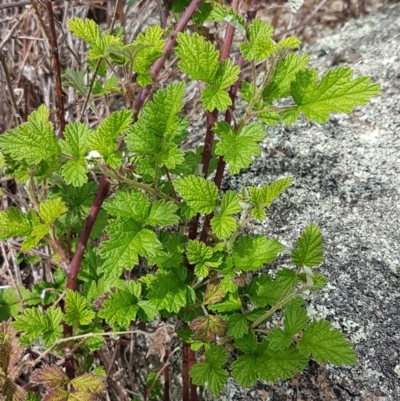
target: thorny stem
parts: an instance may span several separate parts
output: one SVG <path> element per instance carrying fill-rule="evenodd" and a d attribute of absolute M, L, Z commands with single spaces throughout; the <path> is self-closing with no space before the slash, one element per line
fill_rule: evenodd
<path fill-rule="evenodd" d="M 64 139 L 65 124 L 64 105 L 62 89 L 61 78 L 61 71 L 60 64 L 59 53 L 56 34 L 54 20 L 53 8 L 51 0 L 46 0 L 46 5 L 49 21 L 49 33 L 48 38 L 53 58 L 53 63 L 55 79 L 55 86 L 57 102 L 58 110 L 58 115 L 60 126 L 60 139 Z"/>

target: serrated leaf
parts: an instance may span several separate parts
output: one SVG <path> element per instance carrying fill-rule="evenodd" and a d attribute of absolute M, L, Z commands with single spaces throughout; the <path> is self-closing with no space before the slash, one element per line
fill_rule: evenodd
<path fill-rule="evenodd" d="M 297 242 L 296 247 L 292 252 L 292 263 L 299 267 L 304 266 L 311 267 L 319 265 L 323 260 L 323 247 L 322 236 L 319 229 L 315 224 L 310 224 L 304 231 L 300 237 Z"/>
<path fill-rule="evenodd" d="M 218 316 L 209 315 L 205 316 L 201 316 L 194 319 L 190 325 L 190 329 L 194 332 L 192 336 L 193 340 L 199 340 L 204 342 L 211 343 L 215 342 L 217 336 L 221 337 L 225 335 L 226 331 L 226 323 Z"/>
<path fill-rule="evenodd" d="M 174 147 L 176 136 L 181 133 L 182 118 L 177 114 L 183 109 L 183 103 L 182 99 L 185 94 L 185 86 L 183 82 L 179 84 L 171 84 L 167 86 L 165 90 L 161 89 L 154 93 L 153 100 L 146 103 L 138 120 L 127 132 L 126 141 L 129 150 L 138 154 L 147 156 L 153 154 L 156 156 L 160 153 L 158 162 L 171 166 L 179 163 L 182 155 L 177 147 Z"/>
<path fill-rule="evenodd" d="M 267 185 L 262 188 L 264 201 L 265 206 L 268 206 L 272 204 L 273 200 L 277 197 L 292 183 L 293 179 L 289 177 L 288 177 L 276 181 L 269 185 Z"/>
<path fill-rule="evenodd" d="M 274 328 L 269 331 L 269 332 L 266 338 L 271 349 L 272 350 L 277 351 L 282 350 L 289 347 L 292 342 L 292 340 L 291 336 L 281 329 L 279 328 Z"/>
<path fill-rule="evenodd" d="M 69 382 L 69 378 L 61 369 L 58 365 L 49 365 L 42 368 L 34 370 L 31 375 L 31 381 L 36 384 L 41 384 L 48 388 L 57 387 L 61 387 Z"/>
<path fill-rule="evenodd" d="M 67 290 L 65 301 L 66 302 L 65 306 L 66 310 L 64 317 L 65 322 L 70 326 L 79 325 L 87 325 L 91 323 L 95 316 L 95 312 L 89 309 L 87 300 L 81 295 L 77 291 Z"/>
<path fill-rule="evenodd" d="M 246 60 L 250 60 L 259 61 L 263 60 L 267 58 L 274 52 L 275 48 L 275 44 L 271 38 L 273 35 L 274 31 L 273 27 L 260 19 L 256 17 L 251 24 L 248 29 L 249 35 L 249 42 L 242 42 L 240 48 L 243 55 Z"/>
<path fill-rule="evenodd" d="M 285 306 L 284 319 L 284 323 L 285 331 L 290 337 L 298 333 L 305 328 L 308 321 L 308 317 L 307 312 L 301 305 L 295 302 L 292 302 Z"/>
<path fill-rule="evenodd" d="M 192 367 L 189 373 L 192 379 L 193 384 L 200 386 L 201 385 L 207 385 L 214 395 L 217 395 L 222 389 L 228 376 L 228 372 L 221 367 L 226 364 L 227 356 L 227 352 L 221 346 L 211 345 L 209 349 L 205 354 L 205 361 L 198 363 Z"/>
<path fill-rule="evenodd" d="M 322 289 L 328 283 L 328 279 L 323 275 L 320 273 L 314 273 L 313 276 L 313 286 L 309 289 L 312 291 L 318 291 Z"/>
<path fill-rule="evenodd" d="M 269 240 L 264 236 L 260 235 L 254 236 L 247 235 L 240 237 L 233 247 L 233 258 L 235 270 L 244 270 L 242 271 L 257 270 L 261 268 L 266 264 L 275 260 L 277 256 L 284 248 L 284 246 L 274 239 Z"/>
<path fill-rule="evenodd" d="M 301 42 L 298 38 L 293 36 L 290 36 L 283 39 L 277 43 L 277 49 L 279 52 L 282 51 L 289 49 L 296 49 L 300 47 Z"/>
<path fill-rule="evenodd" d="M 379 85 L 370 83 L 370 77 L 359 77 L 351 80 L 353 73 L 351 68 L 342 66 L 334 70 L 332 69 L 327 72 L 317 85 L 317 71 L 306 68 L 297 72 L 295 81 L 291 82 L 291 94 L 300 111 L 310 120 L 320 123 L 325 123 L 329 118 L 331 112 L 341 112 L 348 113 L 352 112 L 353 108 L 358 105 L 363 105 L 370 101 L 370 99 L 380 93 Z"/>
<path fill-rule="evenodd" d="M 139 259 L 139 255 L 148 258 L 154 258 L 161 252 L 162 246 L 157 237 L 154 231 L 144 228 L 142 229 L 140 224 L 131 218 L 120 217 L 110 222 L 106 229 L 111 239 L 102 242 L 101 255 L 105 260 L 104 268 L 108 277 L 119 277 L 124 268 L 130 268 L 138 263 Z"/>
<path fill-rule="evenodd" d="M 52 388 L 47 391 L 42 399 L 42 401 L 66 401 L 70 400 L 70 393 L 62 388 Z"/>
<path fill-rule="evenodd" d="M 209 305 L 207 308 L 212 311 L 215 311 L 220 313 L 224 312 L 228 312 L 241 309 L 242 307 L 242 303 L 239 296 L 237 292 L 233 292 L 235 293 L 229 293 L 226 298 L 226 299 L 218 303 L 213 305 Z"/>
<path fill-rule="evenodd" d="M 246 23 L 245 19 L 238 14 L 234 12 L 232 8 L 229 8 L 222 5 L 218 5 L 218 6 L 214 8 L 210 14 L 209 19 L 219 22 L 226 22 L 233 26 L 237 30 L 243 35 L 246 35 L 246 29 L 247 31 Z"/>
<path fill-rule="evenodd" d="M 52 199 L 49 199 L 44 202 L 40 204 L 40 216 L 44 221 L 45 223 L 49 224 L 53 222 L 53 221 L 57 219 L 68 210 L 65 205 L 61 198 L 56 198 Z"/>
<path fill-rule="evenodd" d="M 249 330 L 249 326 L 246 317 L 242 314 L 234 313 L 236 314 L 229 315 L 226 320 L 228 325 L 227 335 L 234 338 L 234 339 L 238 339 L 242 338 L 245 334 L 247 334 Z"/>
<path fill-rule="evenodd" d="M 231 216 L 229 216 L 218 214 L 211 219 L 211 227 L 213 232 L 218 238 L 223 239 L 228 238 L 236 230 L 237 226 L 236 219 Z"/>
<path fill-rule="evenodd" d="M 29 343 L 38 338 L 43 338 L 43 341 L 46 346 L 50 346 L 58 339 L 62 337 L 62 327 L 61 322 L 63 318 L 63 315 L 60 308 L 49 308 L 44 315 L 36 308 L 25 309 L 24 315 L 17 316 L 13 325 L 17 330 L 25 333 L 21 341 Z"/>
<path fill-rule="evenodd" d="M 298 343 L 298 349 L 306 355 L 311 355 L 318 362 L 324 363 L 328 361 L 336 365 L 345 364 L 351 365 L 356 363 L 356 353 L 352 348 L 350 343 L 346 341 L 343 333 L 336 329 L 332 329 L 331 324 L 327 321 L 320 320 L 316 321 L 313 321 L 306 329 L 301 339 Z"/>
<path fill-rule="evenodd" d="M 187 204 L 197 212 L 207 214 L 211 213 L 215 208 L 218 197 L 218 187 L 212 182 L 208 181 L 201 177 L 192 175 L 187 177 L 178 179 L 173 182 L 175 189 L 179 192 L 181 196 L 187 203 Z"/>
<path fill-rule="evenodd" d="M 175 214 L 178 208 L 174 203 L 170 202 L 166 202 L 162 200 L 158 200 L 160 201 L 152 202 L 150 210 L 148 215 L 146 218 L 145 223 L 152 226 L 166 226 L 175 224 L 179 222 L 179 217 Z"/>
<path fill-rule="evenodd" d="M 304 55 L 300 56 L 294 53 L 286 55 L 285 59 L 279 59 L 274 72 L 267 86 L 263 89 L 262 96 L 265 103 L 270 103 L 274 100 L 279 98 L 286 97 L 289 92 L 291 83 L 295 78 L 298 71 L 305 68 L 309 60 L 309 55 Z M 297 118 L 297 115 L 293 121 Z"/>
<path fill-rule="evenodd" d="M 266 135 L 263 128 L 260 124 L 254 123 L 248 125 L 242 128 L 237 134 L 230 128 L 228 132 L 224 126 L 225 122 L 215 124 L 214 130 L 221 139 L 221 142 L 218 143 L 216 147 L 216 154 L 224 157 L 225 161 L 229 164 L 229 170 L 231 174 L 237 174 L 242 168 L 246 168 L 250 165 L 253 156 L 259 156 L 261 153 L 258 143 L 264 139 Z"/>
<path fill-rule="evenodd" d="M 292 377 L 293 373 L 297 373 L 302 371 L 307 365 L 309 359 L 296 348 L 290 348 L 276 351 L 268 347 L 264 352 L 260 358 L 263 364 L 259 364 L 259 377 L 269 382 L 274 382 L 280 378 L 284 380 Z"/>
<path fill-rule="evenodd" d="M 105 210 L 110 214 L 114 216 L 124 217 L 133 219 L 139 223 L 143 223 L 146 219 L 149 213 L 150 206 L 150 202 L 147 196 L 140 192 L 135 190 L 130 192 L 120 190 L 115 192 L 115 197 L 106 201 L 104 205 Z"/>
<path fill-rule="evenodd" d="M 25 214 L 15 207 L 11 207 L 6 211 L 0 211 L 0 240 L 6 240 L 10 238 L 21 236 L 25 236 L 29 234 L 32 230 L 31 223 L 28 217 L 28 214 Z"/>
<path fill-rule="evenodd" d="M 201 80 L 212 85 L 217 74 L 218 66 L 219 53 L 211 42 L 207 41 L 204 37 L 197 34 L 190 35 L 186 33 L 178 33 L 177 40 L 178 45 L 176 51 L 177 56 L 181 59 L 178 64 L 179 68 L 185 73 L 189 75 L 194 80 Z"/>
<path fill-rule="evenodd" d="M 286 288 L 293 288 L 297 282 L 298 278 L 296 272 L 292 269 L 288 268 L 284 268 L 276 272 L 276 278 L 279 283 Z"/>
<path fill-rule="evenodd" d="M 71 380 L 71 384 L 75 391 L 80 391 L 89 393 L 93 395 L 102 395 L 105 389 L 105 378 L 99 375 L 91 373 L 85 373 Z"/>
<path fill-rule="evenodd" d="M 234 345 L 234 347 L 243 352 L 244 353 L 249 354 L 256 353 L 257 349 L 257 338 L 253 330 L 250 330 L 249 332 L 240 339 L 236 339 Z"/>
<path fill-rule="evenodd" d="M 208 283 L 206 289 L 203 299 L 203 305 L 210 305 L 215 304 L 219 302 L 226 296 L 226 292 L 224 291 L 219 283 Z"/>
<path fill-rule="evenodd" d="M 21 304 L 17 295 L 15 289 L 10 287 L 11 288 L 4 288 L 0 289 L 0 322 L 5 322 L 11 317 L 15 317 L 20 313 L 22 309 Z M 1 365 L 0 368 L 1 371 Z"/>
<path fill-rule="evenodd" d="M 60 154 L 60 148 L 53 132 L 53 124 L 47 121 L 49 112 L 46 106 L 42 105 L 28 117 L 28 122 L 22 123 L 14 130 L 10 130 L 0 136 L 0 149 L 4 155 L 9 155 L 13 160 L 22 162 L 23 161 L 30 165 L 38 165 L 43 161 L 49 162 L 58 158 Z"/>
<path fill-rule="evenodd" d="M 92 150 L 96 150 L 104 158 L 105 162 L 109 164 L 113 167 L 118 167 L 118 157 L 115 151 L 117 143 L 116 139 L 120 137 L 121 134 L 127 130 L 132 121 L 132 111 L 128 110 L 119 110 L 121 111 L 116 111 L 109 115 L 105 120 L 101 122 L 96 131 L 92 132 L 88 137 L 88 144 Z"/>
<path fill-rule="evenodd" d="M 90 130 L 86 124 L 76 122 L 67 125 L 65 131 L 65 140 L 61 140 L 59 143 L 63 153 L 73 158 L 73 160 L 69 160 L 62 166 L 62 174 L 67 184 L 71 184 L 74 186 L 82 186 L 87 180 L 87 169 L 84 157 L 88 150 L 87 138 L 90 134 Z"/>
<path fill-rule="evenodd" d="M 99 312 L 99 316 L 105 319 L 111 325 L 123 328 L 124 329 L 128 329 L 132 321 L 135 321 L 139 308 L 138 304 L 141 294 L 141 285 L 132 281 L 131 281 L 122 289 L 117 289 L 111 293 L 108 299 L 103 302 L 103 309 Z"/>
<path fill-rule="evenodd" d="M 200 277 L 204 277 L 208 276 L 208 272 L 209 268 L 213 268 L 217 267 L 222 263 L 221 259 L 218 255 L 214 255 L 213 249 L 207 246 L 202 242 L 195 240 L 190 240 L 187 245 L 186 255 L 190 264 L 195 265 L 195 274 Z"/>
<path fill-rule="evenodd" d="M 238 382 L 243 388 L 249 387 L 256 383 L 257 379 L 257 372 L 256 367 L 257 359 L 256 355 L 246 354 L 238 357 L 232 364 L 232 376 L 236 382 Z"/>
<path fill-rule="evenodd" d="M 264 307 L 267 305 L 273 306 L 281 297 L 285 291 L 285 287 L 276 280 L 274 280 L 268 275 L 262 275 L 253 279 L 247 290 L 250 300 L 255 303 L 259 307 Z"/>
<path fill-rule="evenodd" d="M 158 269 L 156 274 L 148 285 L 149 289 L 148 295 L 148 299 L 160 310 L 164 309 L 170 312 L 178 313 L 182 307 L 186 306 L 188 302 L 187 299 L 187 287 L 185 284 L 187 274 L 187 270 L 181 266 L 180 266 L 166 270 L 167 269 Z"/>

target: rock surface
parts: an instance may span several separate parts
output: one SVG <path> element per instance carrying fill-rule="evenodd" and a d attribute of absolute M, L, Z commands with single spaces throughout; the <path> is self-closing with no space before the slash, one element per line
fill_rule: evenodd
<path fill-rule="evenodd" d="M 312 297 L 308 311 L 317 317 L 326 318 L 343 331 L 353 344 L 358 354 L 358 363 L 352 367 L 311 364 L 304 372 L 287 381 L 271 385 L 259 382 L 251 389 L 242 389 L 231 380 L 218 398 L 206 392 L 202 394 L 201 400 L 302 400 L 400 401 L 400 164 L 400 4 L 386 8 L 384 12 L 348 22 L 339 32 L 304 48 L 304 52 L 311 54 L 311 65 L 321 73 L 344 60 L 354 61 L 361 56 L 362 60 L 354 65 L 355 75 L 368 75 L 382 87 L 382 93 L 366 106 L 357 108 L 351 115 L 336 114 L 323 126 L 302 120 L 291 127 L 280 126 L 268 129 L 268 139 L 264 142 L 262 157 L 255 160 L 251 168 L 228 182 L 225 187 L 235 188 L 271 182 L 284 176 L 294 177 L 293 185 L 270 207 L 267 220 L 250 228 L 254 232 L 277 238 L 288 247 L 280 262 L 289 263 L 289 253 L 302 230 L 312 221 L 320 226 L 325 241 L 325 261 L 319 270 L 329 278 L 329 285 Z"/>

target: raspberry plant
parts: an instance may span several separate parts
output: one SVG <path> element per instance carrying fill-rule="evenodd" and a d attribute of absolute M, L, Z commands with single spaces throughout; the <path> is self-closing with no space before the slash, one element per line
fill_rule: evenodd
<path fill-rule="evenodd" d="M 266 272 L 267 265 L 273 263 L 285 248 L 277 239 L 243 233 L 252 220 L 262 221 L 270 204 L 291 184 L 291 177 L 238 191 L 220 191 L 224 174 L 238 174 L 260 155 L 260 142 L 265 140 L 269 125 L 293 123 L 300 115 L 319 124 L 327 121 L 331 112 L 351 112 L 356 105 L 365 105 L 380 89 L 366 77 L 353 78 L 351 68 L 339 67 L 319 78 L 316 71 L 307 66 L 309 56 L 292 52 L 300 46 L 300 40 L 290 36 L 276 43 L 272 26 L 256 17 L 251 1 L 233 1 L 231 9 L 211 1 L 168 1 L 177 23 L 167 29 L 152 25 L 128 44 L 121 29 L 102 31 L 93 20 L 76 18 L 68 22 L 69 29 L 87 45 L 87 65 L 91 72 L 89 84 L 85 84 L 86 70 L 64 71 L 64 85 L 72 87 L 85 100 L 84 115 L 97 115 L 96 106 L 105 96 L 121 96 L 126 108 L 112 112 L 95 126 L 74 120 L 57 134 L 45 104 L 31 114 L 28 121 L 0 136 L 0 166 L 5 176 L 14 179 L 24 189 L 24 199 L 0 213 L 0 240 L 17 240 L 22 257 L 29 258 L 45 246 L 51 251 L 50 263 L 54 266 L 52 280 L 25 287 L 1 289 L 0 380 L 6 399 L 36 399 L 15 382 L 22 368 L 12 356 L 23 354 L 23 346 L 39 345 L 42 355 L 32 362 L 31 384 L 45 386 L 45 400 L 92 399 L 106 391 L 105 367 L 86 362 L 91 354 L 102 349 L 104 337 L 135 333 L 147 337 L 150 352 L 168 361 L 168 346 L 176 333 L 183 341 L 182 400 L 197 400 L 195 386 L 207 385 L 216 396 L 221 391 L 229 374 L 244 388 L 253 385 L 258 379 L 273 382 L 303 371 L 310 358 L 323 363 L 354 364 L 357 356 L 343 334 L 327 321 L 309 319 L 305 305 L 307 292 L 320 290 L 328 281 L 316 268 L 323 262 L 323 243 L 319 228 L 313 224 L 305 228 L 291 254 L 291 265 L 277 268 L 273 275 Z M 192 123 L 183 114 L 188 80 L 197 81 L 207 129 L 202 145 L 191 151 L 182 147 Z M 166 61 L 177 57 L 177 70 L 172 83 L 157 79 Z M 146 399 L 159 399 L 161 392 L 159 374 L 151 373 Z M 209 22 L 217 23 L 225 31 L 220 47 Z M 244 111 L 234 110 L 238 91 L 246 104 Z M 247 64 L 252 72 L 249 83 L 241 73 Z M 241 40 L 239 50 L 232 45 L 234 34 Z M 265 68 L 258 80 L 256 64 Z"/>

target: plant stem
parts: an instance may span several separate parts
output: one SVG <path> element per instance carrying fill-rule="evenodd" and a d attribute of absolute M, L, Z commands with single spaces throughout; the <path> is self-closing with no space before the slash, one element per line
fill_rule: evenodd
<path fill-rule="evenodd" d="M 60 139 L 64 139 L 65 124 L 64 105 L 62 90 L 61 77 L 61 71 L 60 64 L 59 53 L 56 34 L 54 20 L 53 8 L 51 0 L 46 0 L 46 5 L 49 21 L 49 33 L 48 38 L 53 58 L 53 64 L 55 80 L 55 86 L 57 102 L 58 110 L 58 115 L 60 126 Z"/>

